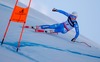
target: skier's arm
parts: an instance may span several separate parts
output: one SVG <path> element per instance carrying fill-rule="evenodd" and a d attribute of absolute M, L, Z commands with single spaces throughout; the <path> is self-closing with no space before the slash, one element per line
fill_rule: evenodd
<path fill-rule="evenodd" d="M 70 16 L 70 14 L 62 10 L 59 10 L 54 8 L 53 10 L 52 8 L 52 11 L 61 13 L 62 14 L 63 14 L 68 17 Z"/>
<path fill-rule="evenodd" d="M 79 27 L 77 23 L 75 21 L 74 25 L 74 29 L 75 27 L 76 34 L 74 38 L 75 38 L 76 40 L 79 35 Z"/>

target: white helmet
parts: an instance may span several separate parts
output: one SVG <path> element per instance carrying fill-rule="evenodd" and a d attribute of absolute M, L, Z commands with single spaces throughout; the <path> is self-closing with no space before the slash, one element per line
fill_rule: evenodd
<path fill-rule="evenodd" d="M 77 17 L 78 16 L 77 12 L 73 11 L 75 12 L 72 12 L 72 16 L 73 15 Z"/>

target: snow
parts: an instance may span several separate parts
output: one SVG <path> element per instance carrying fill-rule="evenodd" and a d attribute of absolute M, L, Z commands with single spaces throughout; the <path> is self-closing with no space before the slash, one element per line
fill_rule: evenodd
<path fill-rule="evenodd" d="M 58 35 L 52 34 L 39 33 L 35 33 L 32 29 L 25 29 L 23 34 L 21 42 L 19 51 L 17 52 L 16 53 L 16 49 L 18 42 L 19 37 L 21 30 L 22 24 L 20 23 L 11 22 L 10 26 L 5 39 L 4 42 L 4 44 L 0 46 L 0 62 L 74 62 L 100 62 L 100 46 L 92 41 L 81 35 L 80 34 L 79 38 L 76 40 L 80 42 L 85 42 L 90 45 L 92 46 L 90 47 L 89 48 L 86 44 L 82 43 L 74 43 L 70 41 L 73 37 L 76 34 L 72 31 L 68 32 L 67 34 L 63 34 L 59 33 Z M 11 13 L 13 9 L 15 2 L 15 0 L 9 0 L 11 1 L 3 0 L 0 3 L 0 43 L 1 41 L 3 36 L 7 25 L 10 18 Z M 35 10 L 31 8 L 29 12 L 26 25 L 28 25 L 32 26 L 44 24 L 50 24 L 57 23 L 56 21 Z M 20 5 L 24 6 L 24 5 L 20 3 Z"/>

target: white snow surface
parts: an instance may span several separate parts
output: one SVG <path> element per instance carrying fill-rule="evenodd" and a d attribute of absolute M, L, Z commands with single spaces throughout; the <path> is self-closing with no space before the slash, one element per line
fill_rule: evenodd
<path fill-rule="evenodd" d="M 75 35 L 74 31 L 71 30 L 71 31 L 65 34 L 63 34 L 59 33 L 58 35 L 54 34 L 37 33 L 33 31 L 35 30 L 29 29 L 24 29 L 24 31 L 21 42 L 19 51 L 17 53 L 16 51 L 16 47 L 17 47 L 22 25 L 22 23 L 18 23 L 12 22 L 11 23 L 6 36 L 3 45 L 0 45 L 0 62 L 100 62 L 100 46 L 92 41 L 81 35 L 80 34 L 79 38 L 76 40 L 80 42 L 85 42 L 92 47 L 88 47 L 86 44 L 82 43 L 75 43 L 70 41 L 74 36 Z M 0 42 L 1 42 L 5 31 L 9 20 L 15 4 L 16 0 L 0 0 Z M 31 8 L 30 7 L 29 13 L 27 19 L 26 25 L 32 26 L 46 24 L 52 24 L 57 23 L 56 21 L 37 11 Z M 24 7 L 26 6 L 21 3 L 19 3 L 19 5 Z"/>

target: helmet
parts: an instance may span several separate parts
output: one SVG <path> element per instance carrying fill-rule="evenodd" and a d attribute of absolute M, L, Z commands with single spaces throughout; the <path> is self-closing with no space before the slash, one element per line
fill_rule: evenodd
<path fill-rule="evenodd" d="M 72 12 L 72 16 L 73 15 L 77 17 L 78 16 L 77 12 L 73 11 L 75 12 Z"/>

